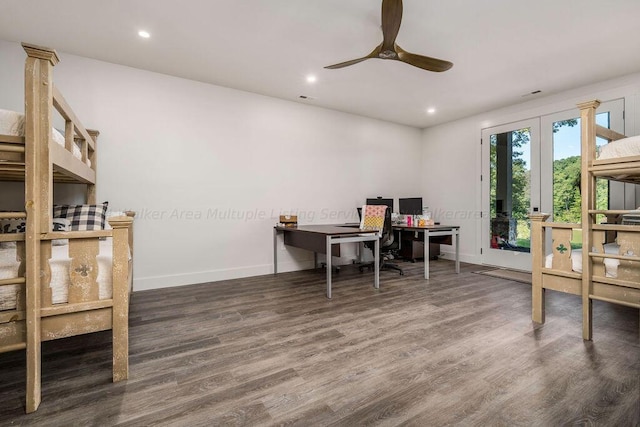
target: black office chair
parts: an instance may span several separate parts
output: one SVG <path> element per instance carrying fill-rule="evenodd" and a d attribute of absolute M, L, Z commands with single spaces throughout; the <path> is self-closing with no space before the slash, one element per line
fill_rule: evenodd
<path fill-rule="evenodd" d="M 400 275 L 404 275 L 403 268 L 389 261 L 396 256 L 399 249 L 399 244 L 395 241 L 392 226 L 391 213 L 391 209 L 386 209 L 382 233 L 380 240 L 380 252 L 379 256 L 380 262 L 380 270 L 397 270 Z M 375 250 L 375 246 L 374 242 L 366 242 L 363 244 L 373 252 Z M 373 269 L 374 263 L 362 264 L 359 268 L 362 273 L 365 267 Z M 362 208 L 357 208 L 360 219 L 362 218 Z"/>

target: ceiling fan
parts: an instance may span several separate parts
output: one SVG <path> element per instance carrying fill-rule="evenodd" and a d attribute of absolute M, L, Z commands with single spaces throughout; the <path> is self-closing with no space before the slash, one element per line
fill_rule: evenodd
<path fill-rule="evenodd" d="M 368 55 L 364 57 L 328 66 L 323 67 L 327 69 L 337 69 L 356 64 L 365 60 L 373 58 L 397 60 L 428 71 L 441 72 L 448 70 L 454 65 L 451 62 L 435 58 L 415 54 L 405 51 L 395 43 L 401 24 L 403 8 L 402 0 L 382 0 L 382 23 L 383 41 Z"/>

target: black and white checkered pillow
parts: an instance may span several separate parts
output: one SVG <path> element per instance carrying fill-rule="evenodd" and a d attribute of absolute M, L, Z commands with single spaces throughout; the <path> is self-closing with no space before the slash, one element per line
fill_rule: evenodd
<path fill-rule="evenodd" d="M 54 218 L 67 218 L 70 222 L 70 230 L 73 231 L 99 230 L 103 230 L 105 227 L 108 202 L 96 205 L 54 205 L 53 210 L 53 214 Z"/>

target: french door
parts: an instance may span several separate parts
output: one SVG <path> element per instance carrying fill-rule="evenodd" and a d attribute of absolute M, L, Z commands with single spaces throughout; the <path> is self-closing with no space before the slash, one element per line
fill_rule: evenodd
<path fill-rule="evenodd" d="M 523 270 L 531 270 L 530 237 L 530 222 L 528 216 L 531 211 L 539 211 L 540 204 L 540 121 L 536 118 L 482 130 L 482 156 L 483 160 L 482 171 L 482 226 L 481 251 L 483 264 L 493 265 Z"/>
<path fill-rule="evenodd" d="M 483 264 L 530 271 L 531 267 L 530 242 L 530 222 L 527 215 L 531 212 L 545 212 L 551 215 L 550 220 L 557 222 L 581 223 L 580 169 L 581 165 L 580 119 L 578 108 L 515 123 L 484 129 L 482 133 L 482 220 L 481 255 Z M 596 196 L 599 209 L 625 209 L 625 194 L 625 184 L 598 180 Z M 624 134 L 624 101 L 620 99 L 601 104 L 597 111 L 596 121 L 600 125 Z M 573 244 L 580 248 L 580 230 L 575 230 Z M 597 139 L 597 146 L 605 145 L 607 140 Z"/>

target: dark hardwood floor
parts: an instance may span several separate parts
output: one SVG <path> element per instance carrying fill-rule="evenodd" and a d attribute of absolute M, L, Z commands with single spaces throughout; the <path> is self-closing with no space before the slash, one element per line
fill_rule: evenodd
<path fill-rule="evenodd" d="M 130 380 L 111 384 L 110 331 L 43 343 L 43 399 L 37 413 L 24 415 L 25 365 L 23 352 L 0 354 L 0 424 L 61 426 L 222 425 L 402 425 L 425 426 L 453 425 L 476 426 L 582 425 L 635 426 L 640 420 L 640 350 L 637 309 L 594 302 L 594 341 L 585 343 L 581 337 L 581 310 L 578 296 L 547 292 L 547 324 L 536 328 L 531 322 L 531 285 L 473 273 L 482 267 L 464 264 L 460 275 L 454 274 L 452 261 L 432 261 L 431 280 L 422 280 L 422 264 L 403 263 L 407 273 L 381 272 L 381 290 L 372 289 L 372 275 L 347 266 L 334 278 L 333 301 L 325 299 L 324 274 L 308 271 L 133 293 L 130 318 Z"/>

